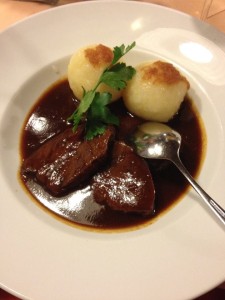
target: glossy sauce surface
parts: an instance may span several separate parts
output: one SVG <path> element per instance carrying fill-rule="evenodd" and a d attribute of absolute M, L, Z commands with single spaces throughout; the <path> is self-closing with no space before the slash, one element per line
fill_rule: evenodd
<path fill-rule="evenodd" d="M 39 185 L 31 179 L 22 180 L 22 182 L 31 195 L 49 209 L 59 215 L 63 215 L 72 222 L 82 225 L 96 228 L 109 229 L 127 228 L 140 225 L 151 221 L 175 203 L 187 189 L 188 185 L 186 181 L 176 168 L 170 163 L 166 161 L 148 161 L 155 186 L 156 193 L 155 206 L 155 212 L 153 216 L 143 216 L 136 214 L 123 213 L 112 210 L 105 206 L 97 204 L 93 199 L 91 188 L 89 183 L 84 184 L 78 189 L 63 197 L 54 197 L 50 195 Z M 26 158 L 42 144 L 47 140 L 56 134 L 62 131 L 70 125 L 66 121 L 77 106 L 77 102 L 70 89 L 67 80 L 63 80 L 50 88 L 36 103 L 29 113 L 25 121 L 21 136 L 21 156 L 22 160 Z M 190 99 L 186 98 L 183 103 L 178 114 L 168 124 L 182 135 L 182 143 L 180 155 L 184 164 L 193 176 L 197 173 L 200 165 L 204 146 L 204 133 L 198 115 L 195 110 Z M 137 126 L 144 122 L 141 119 L 133 116 L 127 111 L 121 99 L 111 105 L 112 110 L 117 114 L 120 120 L 120 126 L 117 130 L 116 137 L 117 140 L 127 140 L 129 136 Z"/>

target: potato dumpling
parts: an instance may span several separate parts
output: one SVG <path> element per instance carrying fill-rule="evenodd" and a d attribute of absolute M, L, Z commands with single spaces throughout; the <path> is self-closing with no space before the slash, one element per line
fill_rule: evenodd
<path fill-rule="evenodd" d="M 70 60 L 68 67 L 68 79 L 70 87 L 78 100 L 81 100 L 83 96 L 83 88 L 87 91 L 92 90 L 96 85 L 102 73 L 111 63 L 113 59 L 113 51 L 108 47 L 101 44 L 97 45 L 93 45 L 82 48 L 73 54 Z M 122 95 L 122 91 L 118 91 L 111 88 L 104 84 L 102 84 L 98 87 L 97 91 L 102 92 L 108 92 L 112 94 L 112 101 L 119 99 Z"/>
<path fill-rule="evenodd" d="M 123 93 L 123 97 L 125 105 L 130 112 L 146 120 L 162 122 L 166 122 L 172 118 L 179 108 L 189 87 L 189 83 L 186 78 L 182 76 L 176 68 L 172 64 L 160 61 L 153 62 L 146 62 L 141 64 L 136 67 L 136 73 L 133 78 L 129 81 L 127 86 Z"/>

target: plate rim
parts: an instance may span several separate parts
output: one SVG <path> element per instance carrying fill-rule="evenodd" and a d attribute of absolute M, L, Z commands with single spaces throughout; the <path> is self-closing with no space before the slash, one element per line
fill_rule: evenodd
<path fill-rule="evenodd" d="M 109 1 L 90 1 L 92 2 L 86 1 L 88 2 L 83 2 L 70 4 L 69 3 L 68 8 L 57 7 L 52 10 L 51 14 L 54 14 L 53 10 L 57 11 L 63 9 L 68 10 L 70 5 L 71 8 L 78 5 L 78 6 L 89 5 L 95 5 L 99 6 L 101 2 L 101 5 L 105 5 L 106 2 L 108 6 Z M 39 15 L 48 14 L 47 10 L 39 13 L 24 20 L 20 21 L 6 29 L 6 31 L 3 31 L 5 35 L 5 33 L 15 29 L 21 24 L 23 25 L 30 22 L 35 18 L 39 18 L 41 16 Z M 122 5 L 128 5 L 153 6 L 158 8 L 159 7 L 155 4 L 140 2 L 138 2 L 134 1 L 133 3 L 124 1 L 110 1 L 116 3 L 120 2 L 124 4 Z M 17 292 L 13 289 L 8 288 L 8 287 L 3 284 L 3 286 L 0 282 L 0 286 L 4 289 L 15 295 L 20 297 L 25 296 Z M 186 14 L 179 12 L 176 11 L 170 8 L 169 9 L 169 10 L 173 11 L 173 13 L 183 14 L 187 16 L 190 19 L 194 18 Z M 131 232 L 131 234 L 128 234 L 128 238 L 135 237 L 135 233 L 134 236 Z M 89 234 L 87 234 L 85 238 L 89 237 L 90 238 Z M 117 240 L 117 238 L 112 238 L 112 240 Z M 166 10 L 169 8 L 164 8 L 162 9 Z M 146 229 L 144 231 L 145 233 L 142 234 L 146 234 Z M 1 38 L 1 32 L 0 34 L 0 40 Z M 55 222 L 51 222 L 49 223 L 53 223 Z M 225 280 L 225 275 L 224 278 Z"/>

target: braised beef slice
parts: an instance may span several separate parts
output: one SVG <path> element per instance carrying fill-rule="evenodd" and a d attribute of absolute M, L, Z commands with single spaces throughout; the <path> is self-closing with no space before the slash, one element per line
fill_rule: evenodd
<path fill-rule="evenodd" d="M 57 196 L 67 192 L 72 187 L 74 187 L 80 184 L 94 174 L 104 163 L 107 157 L 110 142 L 113 140 L 114 134 L 114 129 L 110 127 L 105 131 L 105 133 L 91 140 L 84 140 L 84 129 L 81 125 L 75 133 L 69 128 L 49 140 L 45 143 L 29 157 L 23 162 L 22 171 L 23 176 L 25 177 L 27 173 L 33 173 L 37 181 L 52 194 Z"/>
<path fill-rule="evenodd" d="M 106 170 L 95 175 L 92 182 L 93 194 L 95 201 L 101 204 L 107 204 L 111 209 L 127 212 L 133 212 L 145 214 L 152 214 L 154 209 L 155 191 L 154 186 L 149 168 L 146 161 L 135 153 L 131 147 L 122 142 L 115 142 L 113 150 L 113 156 L 112 165 Z"/>

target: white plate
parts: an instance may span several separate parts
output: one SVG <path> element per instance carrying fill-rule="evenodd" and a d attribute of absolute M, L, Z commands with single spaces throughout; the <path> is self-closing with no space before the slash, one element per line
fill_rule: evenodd
<path fill-rule="evenodd" d="M 198 181 L 224 208 L 225 148 L 225 117 L 225 36 L 210 26 L 182 13 L 155 5 L 131 2 L 107 1 L 109 2 L 87 2 L 68 5 L 46 11 L 16 24 L 0 34 L 1 53 L 0 58 L 0 176 L 0 283 L 1 287 L 23 298 L 30 299 L 74 299 L 85 300 L 106 299 L 110 300 L 191 299 L 225 281 L 225 230 L 201 202 L 198 196 L 192 191 L 176 206 L 152 225 L 132 231 L 116 233 L 104 233 L 85 231 L 68 225 L 53 217 L 29 199 L 19 184 L 17 177 L 19 158 L 18 146 L 20 130 L 25 116 L 29 108 L 42 91 L 65 73 L 68 58 L 74 50 L 84 45 L 99 42 L 113 46 L 123 43 L 128 44 L 136 39 L 137 45 L 134 54 L 129 56 L 132 63 L 152 57 L 166 59 L 172 62 L 182 70 L 191 82 L 191 94 L 194 98 L 205 124 L 208 140 L 207 153 Z"/>

